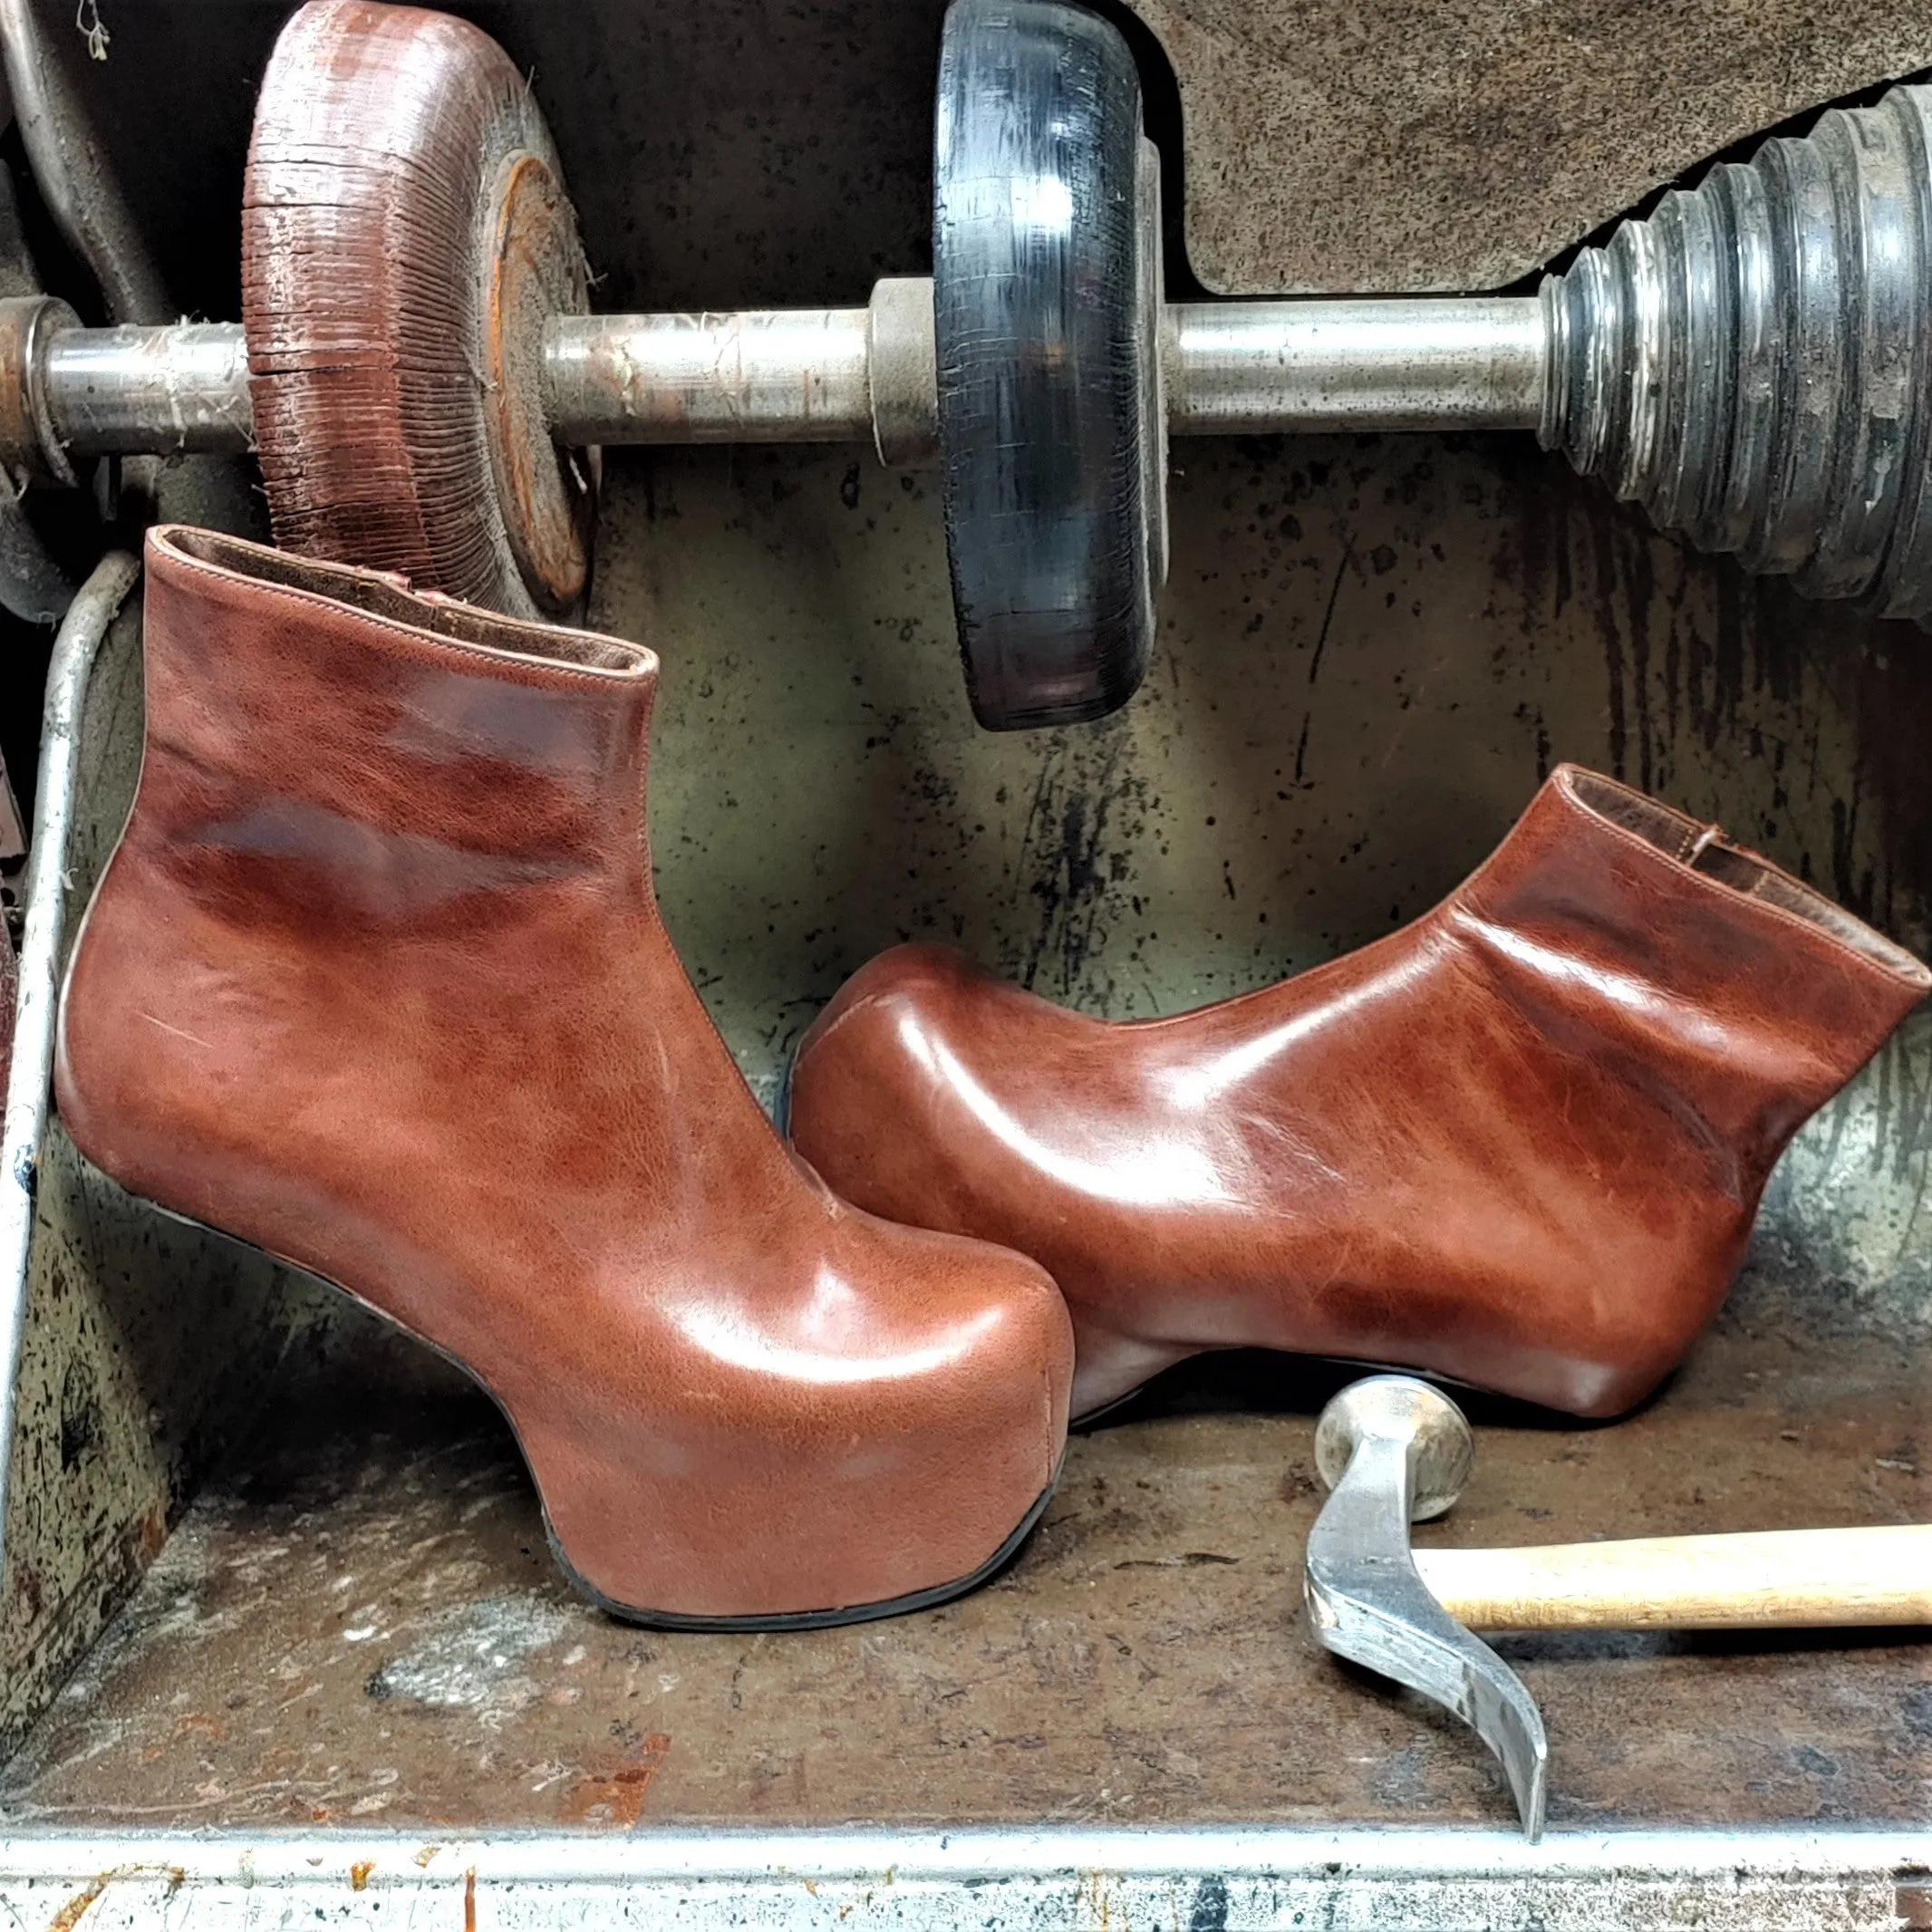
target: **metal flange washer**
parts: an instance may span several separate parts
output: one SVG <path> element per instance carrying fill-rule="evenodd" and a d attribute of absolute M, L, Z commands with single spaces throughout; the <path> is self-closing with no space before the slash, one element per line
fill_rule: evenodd
<path fill-rule="evenodd" d="M 1098 716 L 1129 697 L 1147 662 L 1164 558 L 1164 438 L 1308 430 L 1527 430 L 1700 546 L 1888 615 L 1932 620 L 1932 89 L 1905 86 L 1674 193 L 1529 296 L 1165 304 L 1160 291 L 1158 183 L 1127 47 L 1108 24 L 1064 0 L 956 0 L 944 28 L 935 161 L 935 278 L 881 281 L 865 308 L 591 316 L 560 172 L 534 108 L 504 107 L 501 51 L 460 22 L 372 0 L 310 0 L 285 29 L 265 92 L 249 182 L 249 324 L 88 331 L 45 297 L 0 304 L 0 461 L 54 481 L 97 454 L 245 449 L 257 437 L 277 532 L 503 608 L 561 613 L 582 590 L 598 445 L 871 440 L 886 463 L 939 467 L 967 681 L 980 722 L 1001 729 Z M 326 119 L 333 165 L 415 182 L 421 207 L 453 198 L 440 256 L 308 225 L 313 260 L 277 245 L 309 180 L 300 135 Z M 317 393 L 345 347 L 393 380 L 364 382 L 354 411 L 285 409 L 288 384 Z M 327 30 L 339 57 L 293 91 L 275 82 L 284 46 Z M 442 140 L 434 167 L 418 166 L 430 128 Z"/>

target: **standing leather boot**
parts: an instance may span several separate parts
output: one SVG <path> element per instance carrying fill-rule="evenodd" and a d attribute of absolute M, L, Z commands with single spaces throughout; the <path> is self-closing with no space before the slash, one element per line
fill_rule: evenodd
<path fill-rule="evenodd" d="M 913 1608 L 969 1588 L 1012 1550 L 1044 1502 L 1063 1443 L 1072 1351 L 1064 1308 L 1037 1265 L 987 1245 L 890 1225 L 844 1205 L 776 1137 L 705 1014 L 659 921 L 650 884 L 642 787 L 655 658 L 619 640 L 521 623 L 407 592 L 401 581 L 180 528 L 148 537 L 146 749 L 136 804 L 80 937 L 64 998 L 57 1072 L 59 1110 L 80 1150 L 138 1196 L 240 1238 L 345 1289 L 464 1365 L 507 1412 L 534 1473 L 560 1557 L 607 1607 L 650 1622 L 782 1626 Z"/>
<path fill-rule="evenodd" d="M 931 944 L 895 948 L 855 974 L 806 1036 L 795 1066 L 789 1125 L 798 1149 L 848 1198 L 893 1217 L 996 1240 L 1039 1259 L 1069 1299 L 1077 1345 L 1074 1412 L 1092 1413 L 1193 1352 L 1249 1345 L 1418 1367 L 1589 1416 L 1635 1405 L 1673 1367 L 1715 1310 L 1742 1261 L 1763 1183 L 1791 1135 L 1863 1064 L 1932 982 L 1915 959 L 1757 855 L 1612 780 L 1568 766 L 1555 773 L 1492 859 L 1435 911 L 1384 941 L 1275 987 L 1170 1019 L 1115 1025 L 1058 1009 Z"/>

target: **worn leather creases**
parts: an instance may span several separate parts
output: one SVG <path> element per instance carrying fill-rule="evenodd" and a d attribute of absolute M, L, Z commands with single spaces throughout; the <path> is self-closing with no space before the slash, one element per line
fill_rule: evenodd
<path fill-rule="evenodd" d="M 792 1075 L 790 1128 L 797 1145 L 846 1197 L 888 1216 L 999 1241 L 1039 1259 L 1067 1297 L 1077 1337 L 1077 1415 L 1114 1402 L 1162 1366 L 1204 1348 L 1259 1346 L 1422 1368 L 1579 1415 L 1612 1415 L 1639 1402 L 1685 1355 L 1736 1273 L 1770 1169 L 1795 1130 L 1851 1077 L 1932 983 L 1910 954 L 1720 832 L 1602 776 L 1561 767 L 1490 858 L 1440 905 L 1403 931 L 1277 986 L 1173 1019 L 1111 1024 L 1058 1008 L 934 944 L 903 945 L 861 969 L 804 1038 Z"/>

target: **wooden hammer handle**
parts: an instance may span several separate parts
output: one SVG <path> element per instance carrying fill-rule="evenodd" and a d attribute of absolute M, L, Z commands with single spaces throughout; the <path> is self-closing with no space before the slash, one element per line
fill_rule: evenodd
<path fill-rule="evenodd" d="M 1413 1556 L 1425 1582 L 1452 1617 L 1473 1629 L 1780 1628 L 1932 1623 L 1932 1524 L 1689 1536 L 1506 1549 L 1417 1549 Z"/>

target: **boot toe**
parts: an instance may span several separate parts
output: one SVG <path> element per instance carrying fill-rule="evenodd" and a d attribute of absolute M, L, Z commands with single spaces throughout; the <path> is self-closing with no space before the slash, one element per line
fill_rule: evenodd
<path fill-rule="evenodd" d="M 902 1530 L 865 1593 L 874 1599 L 953 1589 L 978 1577 L 1006 1556 L 1055 1482 L 1067 1435 L 1074 1361 L 1072 1327 L 1064 1302 L 1048 1274 L 1024 1256 L 979 1241 L 879 1222 L 864 1218 L 894 1251 L 895 1273 L 926 1284 L 928 1340 L 907 1353 L 920 1366 L 906 1377 L 904 1395 L 914 1409 L 899 1426 L 875 1508 L 896 1515 Z"/>
<path fill-rule="evenodd" d="M 912 942 L 880 954 L 847 980 L 801 1039 L 787 1087 L 787 1128 L 795 1149 L 847 1201 L 889 1219 L 930 1226 L 961 1225 L 944 1211 L 953 1191 L 945 1136 L 935 1126 L 947 1109 L 949 1076 L 964 1052 L 958 1019 L 990 990 L 1012 996 L 954 948 Z"/>
<path fill-rule="evenodd" d="M 900 1227 L 846 1206 L 819 1186 L 827 1238 L 810 1266 L 808 1291 L 723 1312 L 704 1287 L 657 1286 L 669 1348 L 688 1372 L 674 1389 L 647 1371 L 623 1407 L 558 1406 L 551 1386 L 515 1407 L 560 1552 L 580 1583 L 609 1607 L 644 1622 L 767 1627 L 842 1621 L 918 1607 L 968 1589 L 1009 1552 L 1052 1483 L 1066 1433 L 1072 1370 L 1072 1325 L 1049 1276 L 1023 1257 L 980 1241 Z"/>

